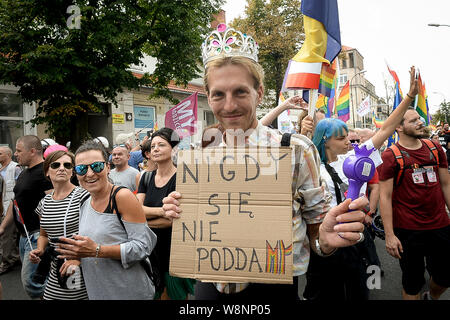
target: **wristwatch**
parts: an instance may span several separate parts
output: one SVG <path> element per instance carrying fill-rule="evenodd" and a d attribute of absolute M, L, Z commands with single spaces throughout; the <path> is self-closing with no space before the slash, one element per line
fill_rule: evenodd
<path fill-rule="evenodd" d="M 338 248 L 336 248 L 331 252 L 327 254 L 324 254 L 321 249 L 319 241 L 319 238 L 316 238 L 314 242 L 315 243 L 316 251 L 317 254 L 322 257 L 328 257 L 335 253 L 337 249 Z"/>

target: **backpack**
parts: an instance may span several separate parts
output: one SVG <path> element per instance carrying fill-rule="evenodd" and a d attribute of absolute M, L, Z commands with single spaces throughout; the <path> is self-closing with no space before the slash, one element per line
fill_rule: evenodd
<path fill-rule="evenodd" d="M 395 185 L 399 185 L 402 181 L 405 169 L 412 168 L 411 165 L 405 167 L 405 161 L 401 152 L 397 144 L 397 143 L 392 145 L 388 148 L 393 154 L 396 160 L 398 169 L 397 177 L 395 179 Z M 420 139 L 428 148 L 435 159 L 435 163 L 429 164 L 423 164 L 418 167 L 431 166 L 429 165 L 435 166 L 439 166 L 440 162 L 437 146 L 431 140 L 427 139 Z"/>

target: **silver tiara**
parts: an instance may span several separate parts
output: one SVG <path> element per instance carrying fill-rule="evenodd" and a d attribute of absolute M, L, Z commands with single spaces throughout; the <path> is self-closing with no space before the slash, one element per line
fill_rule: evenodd
<path fill-rule="evenodd" d="M 246 57 L 255 61 L 258 62 L 258 55 L 259 47 L 256 41 L 250 36 L 234 29 L 235 28 L 228 28 L 224 23 L 218 25 L 217 29 L 211 32 L 207 37 L 202 45 L 202 54 L 204 67 L 210 61 L 221 57 L 240 56 Z"/>

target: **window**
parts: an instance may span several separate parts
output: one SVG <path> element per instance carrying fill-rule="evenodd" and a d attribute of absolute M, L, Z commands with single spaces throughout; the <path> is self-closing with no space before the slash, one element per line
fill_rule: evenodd
<path fill-rule="evenodd" d="M 345 69 L 347 68 L 347 61 L 345 57 L 343 60 L 342 58 L 342 68 Z"/>
<path fill-rule="evenodd" d="M 353 53 L 349 53 L 349 68 L 353 68 L 354 66 L 354 57 Z"/>
<path fill-rule="evenodd" d="M 15 145 L 18 138 L 24 135 L 23 103 L 19 95 L 11 93 L 0 92 L 0 145 L 8 145 L 11 149 L 15 150 Z"/>
<path fill-rule="evenodd" d="M 347 79 L 347 74 L 341 74 L 339 78 L 339 85 L 343 86 L 344 85 L 347 83 L 348 77 Z"/>

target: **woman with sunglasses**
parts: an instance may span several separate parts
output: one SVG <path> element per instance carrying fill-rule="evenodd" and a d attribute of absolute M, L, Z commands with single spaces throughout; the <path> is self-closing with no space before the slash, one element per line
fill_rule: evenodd
<path fill-rule="evenodd" d="M 71 239 L 67 238 L 60 238 L 61 242 L 56 250 L 61 254 L 60 258 L 73 259 L 81 259 L 81 265 L 89 300 L 149 300 L 154 298 L 154 287 L 149 277 L 140 262 L 148 257 L 156 243 L 156 236 L 149 228 L 141 205 L 134 194 L 128 189 L 115 186 L 108 180 L 109 166 L 107 162 L 108 158 L 103 146 L 93 141 L 88 141 L 76 150 L 75 161 L 75 169 L 80 185 L 89 192 L 90 197 L 81 205 L 79 233 Z"/>
<path fill-rule="evenodd" d="M 68 151 L 59 150 L 48 154 L 44 162 L 44 172 L 47 178 L 52 182 L 54 189 L 52 193 L 45 196 L 40 202 L 35 210 L 40 217 L 40 235 L 37 242 L 37 249 L 30 252 L 30 262 L 37 263 L 44 259 L 43 255 L 47 246 L 56 247 L 55 239 L 62 236 L 69 237 L 78 233 L 79 225 L 79 211 L 81 202 L 89 196 L 88 192 L 83 189 L 72 184 L 70 180 L 73 174 L 74 162 L 74 155 Z M 51 254 L 47 258 L 51 259 L 50 271 L 48 275 L 43 298 L 45 300 L 69 300 L 88 299 L 87 294 L 83 279 L 79 268 L 80 262 L 76 260 L 66 260 L 61 268 L 62 260 L 58 265 L 58 259 L 55 260 L 56 254 Z M 72 269 L 74 272 L 68 281 L 71 285 L 61 281 L 61 275 L 69 275 L 68 269 Z"/>

